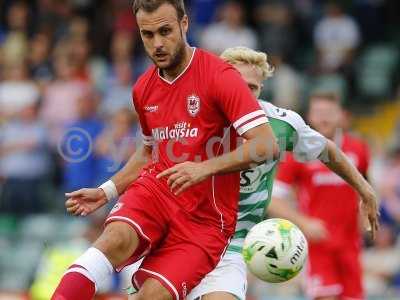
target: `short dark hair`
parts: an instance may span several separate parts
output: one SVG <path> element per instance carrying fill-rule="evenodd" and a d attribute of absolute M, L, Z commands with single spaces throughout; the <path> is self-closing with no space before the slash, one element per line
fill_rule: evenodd
<path fill-rule="evenodd" d="M 133 9 L 135 16 L 139 10 L 139 9 L 143 9 L 146 12 L 152 12 L 159 8 L 159 7 L 165 3 L 172 5 L 175 9 L 177 13 L 178 20 L 180 21 L 186 13 L 185 8 L 184 1 L 182 0 L 135 0 L 133 5 Z"/>
<path fill-rule="evenodd" d="M 308 101 L 311 103 L 318 99 L 322 99 L 330 102 L 338 104 L 340 106 L 342 105 L 340 96 L 336 93 L 332 92 L 313 92 L 309 97 L 310 100 Z"/>

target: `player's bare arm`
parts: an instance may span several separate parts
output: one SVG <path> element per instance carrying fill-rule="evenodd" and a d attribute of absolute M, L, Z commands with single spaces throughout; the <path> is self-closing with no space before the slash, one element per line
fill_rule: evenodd
<path fill-rule="evenodd" d="M 370 228 L 366 228 L 371 231 L 372 238 L 374 238 L 379 225 L 378 216 L 379 218 L 378 207 L 378 203 L 376 194 L 371 186 L 362 175 L 350 162 L 344 153 L 332 141 L 328 140 L 325 150 L 321 157 L 321 159 L 327 167 L 342 178 L 356 190 L 360 194 L 362 201 L 362 208 L 368 218 Z"/>
<path fill-rule="evenodd" d="M 378 227 L 378 207 L 376 194 L 370 185 L 361 174 L 350 162 L 340 148 L 337 147 L 336 144 L 329 140 L 328 140 L 324 151 L 320 156 L 320 160 L 331 170 L 341 177 L 355 189 L 360 195 L 362 199 L 362 208 L 368 217 L 369 225 L 367 229 L 371 231 L 373 239 Z M 323 223 L 318 220 L 310 218 L 298 212 L 286 202 L 288 200 L 275 197 L 273 199 L 268 211 L 271 215 L 291 220 L 300 226 L 308 237 L 316 240 L 327 237 L 326 236 L 327 231 Z"/>
<path fill-rule="evenodd" d="M 290 220 L 294 223 L 299 226 L 309 240 L 314 241 L 319 241 L 327 239 L 329 234 L 326 227 L 325 223 L 321 220 L 316 218 L 312 218 L 305 215 L 300 212 L 296 209 L 285 199 L 275 196 L 273 196 L 270 204 L 268 207 L 268 212 L 269 216 L 273 217 L 277 217 Z"/>
<path fill-rule="evenodd" d="M 233 151 L 220 156 L 215 157 L 199 163 L 195 162 L 186 162 L 178 164 L 160 173 L 156 178 L 168 177 L 168 184 L 173 192 L 178 195 L 190 187 L 202 181 L 208 177 L 214 175 L 234 172 L 251 168 L 268 160 L 272 160 L 277 158 L 280 153 L 271 127 L 266 123 L 246 131 L 243 135 L 247 143 L 244 143 Z"/>
<path fill-rule="evenodd" d="M 85 188 L 69 193 L 65 193 L 68 198 L 65 205 L 68 212 L 74 215 L 79 215 L 86 216 L 107 203 L 108 198 L 103 188 Z M 149 146 L 143 145 L 134 153 L 124 167 L 110 179 L 114 185 L 118 194 L 122 194 L 125 190 L 138 176 L 142 168 L 151 157 L 152 148 Z"/>

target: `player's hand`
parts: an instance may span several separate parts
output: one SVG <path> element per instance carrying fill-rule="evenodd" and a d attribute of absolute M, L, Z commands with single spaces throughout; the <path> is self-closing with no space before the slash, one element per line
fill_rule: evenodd
<path fill-rule="evenodd" d="M 65 204 L 67 211 L 72 214 L 78 216 L 85 216 L 93 212 L 108 202 L 105 194 L 103 190 L 99 188 L 85 188 L 69 193 L 65 194 L 68 198 Z"/>
<path fill-rule="evenodd" d="M 309 240 L 318 242 L 319 241 L 326 240 L 328 237 L 328 232 L 324 222 L 321 220 L 314 218 L 307 218 L 307 219 L 301 227 L 302 230 L 305 235 Z"/>
<path fill-rule="evenodd" d="M 157 177 L 159 179 L 164 177 L 168 177 L 167 183 L 170 187 L 171 191 L 173 191 L 175 195 L 178 195 L 190 187 L 202 181 L 212 174 L 211 170 L 205 165 L 201 163 L 187 161 L 183 163 L 178 164 L 158 174 Z"/>
<path fill-rule="evenodd" d="M 364 225 L 368 231 L 372 232 L 371 233 L 372 239 L 375 239 L 375 236 L 377 231 L 379 227 L 379 219 L 378 202 L 377 197 L 375 193 L 372 189 L 373 188 L 369 188 L 368 190 L 361 194 L 361 207 L 362 211 L 361 212 L 364 217 L 368 220 Z"/>

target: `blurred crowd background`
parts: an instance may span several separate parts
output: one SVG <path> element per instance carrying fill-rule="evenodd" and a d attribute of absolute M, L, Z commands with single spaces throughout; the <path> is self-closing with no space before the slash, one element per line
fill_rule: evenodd
<path fill-rule="evenodd" d="M 19 299 L 15 294 L 30 295 L 31 299 L 47 299 L 64 270 L 98 235 L 106 210 L 88 218 L 76 218 L 65 215 L 63 204 L 65 192 L 102 183 L 119 169 L 134 150 L 137 142 L 138 122 L 131 103 L 131 86 L 150 63 L 144 53 L 131 7 L 131 0 L 40 0 L 34 1 L 0 0 L 0 299 Z M 280 106 L 304 113 L 309 93 L 317 91 L 338 92 L 346 108 L 344 128 L 364 137 L 370 144 L 373 157 L 370 176 L 381 201 L 382 227 L 374 244 L 366 240 L 363 262 L 367 294 L 376 299 L 398 299 L 400 295 L 400 138 L 398 131 L 400 112 L 400 2 L 395 0 L 320 1 L 314 0 L 256 0 L 238 1 L 192 0 L 186 2 L 191 22 L 188 42 L 218 54 L 228 47 L 241 45 L 265 51 L 276 69 L 274 77 L 266 81 L 262 97 Z M 300 278 L 285 285 L 268 286 L 256 280 L 252 281 L 249 290 L 249 299 L 301 299 Z M 116 275 L 105 292 L 118 294 L 123 277 Z"/>

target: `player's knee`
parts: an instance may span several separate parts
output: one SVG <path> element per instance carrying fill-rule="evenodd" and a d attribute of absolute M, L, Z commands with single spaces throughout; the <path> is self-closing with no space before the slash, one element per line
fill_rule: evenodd
<path fill-rule="evenodd" d="M 107 225 L 104 231 L 95 243 L 94 246 L 104 253 L 112 262 L 114 264 L 118 264 L 122 260 L 129 258 L 136 249 L 138 245 L 139 241 L 138 237 L 136 233 L 132 227 L 125 223 L 121 222 L 114 222 Z"/>
<path fill-rule="evenodd" d="M 202 296 L 200 300 L 237 300 L 238 298 L 234 295 L 230 293 L 226 292 L 214 292 Z"/>
<path fill-rule="evenodd" d="M 136 300 L 173 300 L 173 299 L 170 293 L 166 290 L 161 293 L 160 294 L 160 290 L 146 290 L 141 293 L 140 291 L 137 295 L 137 296 Z"/>
<path fill-rule="evenodd" d="M 152 278 L 148 278 L 144 283 L 140 289 L 137 295 L 137 300 L 173 300 L 173 298 L 169 291 L 157 280 Z"/>

